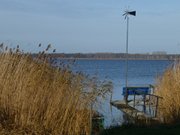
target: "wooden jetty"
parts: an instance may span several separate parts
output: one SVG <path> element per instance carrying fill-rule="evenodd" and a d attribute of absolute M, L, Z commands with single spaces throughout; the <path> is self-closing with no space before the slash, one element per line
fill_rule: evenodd
<path fill-rule="evenodd" d="M 133 117 L 134 118 L 141 118 L 139 119 L 144 118 L 148 117 L 146 116 L 145 115 L 145 114 L 133 107 L 128 104 L 125 104 L 127 103 L 123 100 L 115 100 L 117 101 L 112 101 L 111 104 L 113 106 L 120 110 L 124 113 L 128 115 L 129 116 Z"/>
<path fill-rule="evenodd" d="M 159 100 L 161 97 L 158 96 L 153 94 L 154 89 L 150 86 L 147 87 L 125 87 L 124 86 L 122 95 L 126 96 L 126 94 L 128 94 L 128 96 L 131 96 L 131 100 L 129 100 L 126 102 L 125 100 L 121 100 L 111 101 L 110 104 L 120 110 L 127 115 L 133 118 L 140 119 L 156 119 L 157 115 Z M 138 106 L 142 106 L 141 110 L 139 109 L 140 107 Z M 127 89 L 127 93 L 126 92 Z"/>

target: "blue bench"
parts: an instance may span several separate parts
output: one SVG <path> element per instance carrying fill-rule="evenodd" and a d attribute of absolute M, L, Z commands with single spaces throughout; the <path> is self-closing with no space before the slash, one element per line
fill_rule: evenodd
<path fill-rule="evenodd" d="M 128 91 L 128 95 L 146 95 L 151 94 L 151 88 L 149 87 L 123 87 L 123 90 L 122 95 L 126 96 L 124 95 L 126 95 L 126 89 Z"/>

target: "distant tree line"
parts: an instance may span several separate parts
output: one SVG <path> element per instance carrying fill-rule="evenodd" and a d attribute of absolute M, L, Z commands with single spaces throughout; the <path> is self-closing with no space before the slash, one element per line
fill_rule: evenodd
<path fill-rule="evenodd" d="M 59 58 L 76 59 L 122 59 L 122 60 L 127 58 L 128 57 L 128 59 L 133 60 L 173 60 L 180 59 L 180 54 L 128 54 L 128 55 L 124 53 L 54 53 L 52 54 L 48 54 L 52 57 Z"/>

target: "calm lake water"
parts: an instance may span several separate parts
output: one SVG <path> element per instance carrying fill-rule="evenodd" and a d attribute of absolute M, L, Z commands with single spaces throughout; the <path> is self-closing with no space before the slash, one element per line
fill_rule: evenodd
<path fill-rule="evenodd" d="M 112 99 L 115 100 L 123 99 L 122 93 L 122 89 L 125 85 L 125 81 L 126 61 L 124 60 L 76 60 L 73 70 L 78 71 L 80 71 L 91 76 L 92 76 L 96 75 L 100 80 L 105 80 L 103 79 L 107 78 L 113 83 L 113 94 Z M 155 84 L 156 80 L 157 77 L 163 74 L 163 73 L 168 67 L 172 65 L 173 61 L 169 61 L 151 60 L 133 60 L 128 62 L 129 63 L 128 70 L 128 85 L 131 86 L 142 86 L 151 84 Z M 105 126 L 107 126 L 119 124 L 122 122 L 122 113 L 118 110 L 115 108 L 110 106 L 109 101 L 109 97 L 104 103 L 99 111 L 105 116 Z"/>

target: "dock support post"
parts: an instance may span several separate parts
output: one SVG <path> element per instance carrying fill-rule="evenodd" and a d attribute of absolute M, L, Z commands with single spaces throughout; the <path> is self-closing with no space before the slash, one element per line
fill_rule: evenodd
<path fill-rule="evenodd" d="M 146 95 L 143 95 L 143 103 L 144 101 L 143 110 L 145 114 L 146 111 Z"/>
<path fill-rule="evenodd" d="M 134 92 L 134 102 L 133 100 L 134 104 L 133 102 L 133 107 L 135 107 L 135 102 L 136 96 Z"/>
<path fill-rule="evenodd" d="M 157 117 L 158 106 L 159 102 L 159 97 L 157 97 L 156 104 L 155 117 Z"/>

